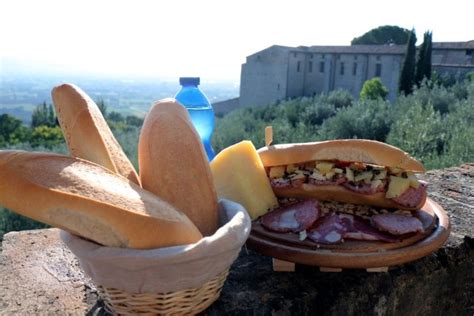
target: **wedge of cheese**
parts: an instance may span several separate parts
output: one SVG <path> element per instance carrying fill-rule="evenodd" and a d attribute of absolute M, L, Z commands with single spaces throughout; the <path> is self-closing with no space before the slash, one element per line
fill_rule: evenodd
<path fill-rule="evenodd" d="M 270 209 L 278 206 L 278 202 L 273 192 L 265 171 L 264 167 L 256 150 L 251 141 L 243 141 L 222 150 L 214 159 L 210 165 L 218 197 L 232 200 L 244 206 L 248 212 L 252 219 L 254 219 L 264 214 Z"/>

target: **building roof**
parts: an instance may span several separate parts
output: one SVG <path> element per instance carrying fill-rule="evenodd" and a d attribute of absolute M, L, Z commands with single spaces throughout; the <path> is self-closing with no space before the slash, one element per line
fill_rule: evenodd
<path fill-rule="evenodd" d="M 404 55 L 406 52 L 406 45 L 363 45 L 329 46 L 321 46 L 317 45 L 311 46 L 305 46 L 291 47 L 279 45 L 273 45 L 246 57 L 248 58 L 261 53 L 264 51 L 269 50 L 277 49 L 291 51 L 314 53 L 325 53 L 329 54 L 333 53 L 346 54 L 383 54 Z M 474 49 L 474 40 L 463 42 L 433 42 L 433 49 L 457 49 L 461 50 L 468 49 Z"/>
<path fill-rule="evenodd" d="M 308 47 L 308 52 L 323 53 L 336 53 L 359 54 L 405 54 L 406 49 L 406 45 L 352 45 L 348 46 L 314 46 Z"/>
<path fill-rule="evenodd" d="M 461 42 L 433 42 L 433 49 L 462 49 L 460 50 L 469 49 L 474 49 L 474 40 L 469 40 L 471 41 Z"/>

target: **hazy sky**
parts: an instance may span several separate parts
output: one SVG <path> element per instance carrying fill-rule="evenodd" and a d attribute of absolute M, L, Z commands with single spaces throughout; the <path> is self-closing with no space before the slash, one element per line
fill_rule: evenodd
<path fill-rule="evenodd" d="M 419 40 L 425 30 L 433 30 L 433 41 L 465 41 L 474 39 L 474 0 L 428 1 L 405 0 L 377 1 L 362 0 L 336 1 L 305 1 L 301 0 L 281 1 L 206 0 L 184 1 L 122 1 L 84 0 L 78 1 L 26 0 L 1 0 L 0 5 L 0 56 L 3 60 L 13 57 L 25 65 L 32 62 L 52 70 L 82 71 L 117 75 L 139 75 L 173 77 L 193 75 L 214 79 L 239 81 L 241 64 L 245 62 L 245 57 L 274 44 L 293 46 L 306 45 L 349 45 L 351 39 L 381 25 L 396 25 L 410 29 L 415 26 Z"/>

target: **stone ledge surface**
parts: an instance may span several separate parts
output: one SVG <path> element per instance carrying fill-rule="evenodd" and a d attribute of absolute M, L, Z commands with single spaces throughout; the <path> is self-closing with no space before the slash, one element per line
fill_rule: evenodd
<path fill-rule="evenodd" d="M 474 164 L 466 164 L 459 167 L 430 171 L 423 178 L 430 183 L 428 195 L 448 212 L 452 227 L 452 232 L 446 244 L 435 253 L 414 262 L 391 268 L 388 273 L 370 273 L 358 270 L 347 270 L 340 273 L 321 273 L 317 268 L 297 265 L 294 273 L 272 272 L 271 259 L 244 248 L 232 268 L 219 300 L 203 314 L 210 315 L 311 315 L 315 314 L 328 315 L 366 314 L 371 315 L 474 315 L 474 207 Z M 100 315 L 106 314 L 91 280 L 83 274 L 76 259 L 59 239 L 59 232 L 56 228 L 32 231 L 14 232 L 5 235 L 0 256 L 0 314 L 77 314 Z"/>

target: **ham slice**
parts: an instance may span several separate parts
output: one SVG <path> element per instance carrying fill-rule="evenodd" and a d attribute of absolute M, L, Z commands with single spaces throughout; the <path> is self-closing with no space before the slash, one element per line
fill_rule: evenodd
<path fill-rule="evenodd" d="M 360 216 L 353 215 L 347 214 L 340 214 L 339 216 L 342 220 L 346 228 L 346 233 L 344 234 L 344 238 L 360 240 L 382 241 L 387 242 L 397 242 L 400 240 L 395 237 L 382 232 L 381 232 L 372 226 Z"/>
<path fill-rule="evenodd" d="M 420 232 L 424 231 L 422 222 L 418 218 L 399 214 L 380 214 L 372 217 L 372 222 L 375 227 L 382 231 L 388 232 L 394 235 L 401 235 L 409 233 Z"/>
<path fill-rule="evenodd" d="M 338 176 L 331 180 L 318 180 L 313 178 L 309 178 L 308 183 L 312 185 L 318 186 L 323 185 L 339 185 L 345 183 L 347 180 L 344 176 L 340 175 L 342 176 Z"/>
<path fill-rule="evenodd" d="M 279 178 L 274 178 L 276 179 L 271 179 L 271 181 L 270 182 L 272 187 L 277 188 L 287 188 L 291 187 L 291 183 L 289 179 Z"/>
<path fill-rule="evenodd" d="M 269 230 L 277 232 L 300 232 L 307 229 L 313 225 L 320 215 L 319 201 L 314 200 L 306 200 L 281 207 L 269 212 L 262 216 L 261 221 L 262 226 Z"/>
<path fill-rule="evenodd" d="M 416 188 L 411 187 L 407 189 L 404 193 L 397 197 L 392 199 L 395 202 L 403 206 L 408 207 L 416 207 L 421 201 L 426 194 L 427 184 L 424 182 L 420 181 L 420 183 L 419 187 L 415 189 Z"/>
<path fill-rule="evenodd" d="M 376 188 L 374 188 L 369 184 L 363 182 L 355 184 L 354 182 L 346 182 L 342 184 L 345 188 L 346 188 L 354 192 L 356 192 L 362 194 L 372 194 L 385 191 L 385 186 L 387 185 L 381 185 Z"/>
<path fill-rule="evenodd" d="M 344 235 L 347 231 L 347 227 L 341 218 L 335 213 L 331 213 L 325 216 L 324 216 L 317 220 L 313 227 L 307 232 L 307 238 L 317 243 L 328 244 L 336 244 L 342 242 Z"/>

